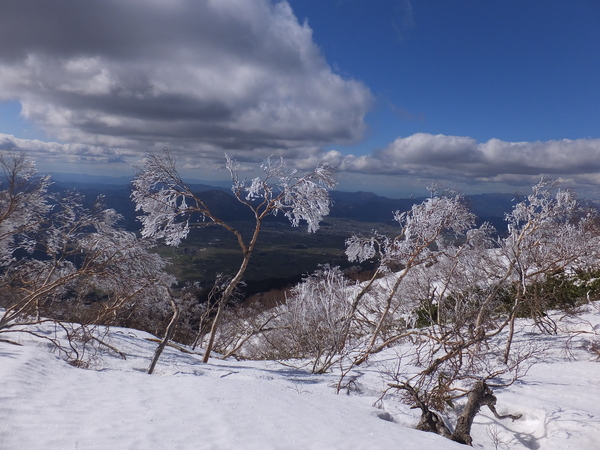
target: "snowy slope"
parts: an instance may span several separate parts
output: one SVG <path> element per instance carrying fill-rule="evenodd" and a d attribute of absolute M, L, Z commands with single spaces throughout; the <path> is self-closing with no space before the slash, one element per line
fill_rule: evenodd
<path fill-rule="evenodd" d="M 90 370 L 71 367 L 50 351 L 49 346 L 27 335 L 11 335 L 9 339 L 23 342 L 22 347 L 0 341 L 0 449 L 372 449 L 456 449 L 465 447 L 438 436 L 413 430 L 419 414 L 392 398 L 384 399 L 381 409 L 373 406 L 386 382 L 376 370 L 390 355 L 383 355 L 369 367 L 361 368 L 359 393 L 337 396 L 333 387 L 337 379 L 335 374 L 317 376 L 272 362 L 244 362 L 211 360 L 211 364 L 201 364 L 199 355 L 183 353 L 173 348 L 166 349 L 154 375 L 145 374 L 156 344 L 145 339 L 152 336 L 135 330 L 111 329 L 109 342 L 128 356 L 125 361 L 109 350 L 100 352 L 92 362 Z M 539 339 L 551 342 L 551 350 L 544 362 L 533 367 L 525 378 L 509 388 L 496 390 L 499 412 L 523 413 L 523 419 L 514 422 L 498 421 L 486 410 L 477 416 L 473 430 L 475 448 L 494 449 L 600 449 L 600 365 L 594 354 L 580 348 L 595 338 L 593 332 L 600 322 L 600 315 L 590 307 L 585 322 L 560 322 L 566 327 L 587 332 L 580 335 L 542 336 L 528 329 L 521 334 L 522 339 Z"/>

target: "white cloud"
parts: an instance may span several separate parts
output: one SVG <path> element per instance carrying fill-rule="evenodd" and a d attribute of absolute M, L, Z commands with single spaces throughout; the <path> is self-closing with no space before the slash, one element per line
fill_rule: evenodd
<path fill-rule="evenodd" d="M 170 147 L 175 151 L 185 169 L 207 172 L 221 166 L 224 150 L 244 164 L 259 161 L 271 155 L 286 157 L 301 169 L 309 169 L 323 160 L 338 166 L 342 173 L 357 173 L 364 177 L 380 175 L 392 189 L 394 178 L 403 178 L 406 184 L 433 179 L 459 183 L 503 183 L 512 185 L 530 183 L 543 174 L 586 185 L 600 185 L 600 139 L 585 139 L 539 142 L 507 142 L 495 139 L 480 143 L 473 138 L 419 133 L 399 139 L 367 156 L 344 155 L 336 151 L 323 152 L 324 145 L 357 142 L 365 131 L 364 117 L 374 100 L 370 90 L 359 81 L 345 78 L 331 69 L 314 40 L 308 23 L 300 24 L 287 2 L 271 0 L 96 0 L 92 2 L 75 2 L 68 0 L 2 0 L 0 20 L 0 100 L 19 100 L 23 116 L 38 125 L 57 142 L 29 141 L 0 133 L 0 150 L 23 150 L 40 161 L 76 163 L 80 161 L 106 165 L 120 163 L 124 166 L 137 161 L 145 152 Z M 404 16 L 412 20 L 409 1 L 403 1 Z"/>
<path fill-rule="evenodd" d="M 307 24 L 299 24 L 287 2 L 264 0 L 173 1 L 139 0 L 132 1 L 98 0 L 93 2 L 5 0 L 0 18 L 0 99 L 21 101 L 23 115 L 59 141 L 109 148 L 118 153 L 124 148 L 141 151 L 168 146 L 187 154 L 221 158 L 223 150 L 244 152 L 256 149 L 297 149 L 334 142 L 352 142 L 361 138 L 365 128 L 364 117 L 373 100 L 368 88 L 358 81 L 344 78 L 332 71 L 312 39 L 312 31 Z"/>
<path fill-rule="evenodd" d="M 12 153 L 18 153 L 23 152 L 30 156 L 35 160 L 45 163 L 60 160 L 67 164 L 72 163 L 81 162 L 109 164 L 114 163 L 124 163 L 128 157 L 133 158 L 138 156 L 135 152 L 123 148 L 115 149 L 103 146 L 97 146 L 82 144 L 66 144 L 55 142 L 48 142 L 37 140 L 21 139 L 11 135 L 0 133 L 0 151 Z"/>
<path fill-rule="evenodd" d="M 242 173 L 256 171 L 256 164 L 271 156 L 276 157 L 283 156 L 295 167 L 301 170 L 310 170 L 323 161 L 339 168 L 342 189 L 348 190 L 378 190 L 392 196 L 403 195 L 420 191 L 433 181 L 469 192 L 485 192 L 517 189 L 536 182 L 543 176 L 551 177 L 594 197 L 600 197 L 600 139 L 585 139 L 538 142 L 506 142 L 494 138 L 481 144 L 472 138 L 419 133 L 408 137 L 396 139 L 392 144 L 367 156 L 345 155 L 338 151 L 324 151 L 317 145 L 308 145 L 285 149 L 259 148 L 252 152 L 229 152 L 239 160 Z M 69 144 L 22 139 L 0 133 L 0 151 L 24 151 L 43 165 L 52 165 L 55 172 L 67 171 L 66 167 L 57 166 L 57 161 L 72 163 L 87 163 L 94 167 L 108 167 L 117 163 L 125 165 L 138 161 L 141 155 L 137 150 L 119 146 L 116 138 L 113 146 L 73 143 Z M 197 144 L 194 149 L 179 155 L 179 165 L 184 175 L 192 178 L 221 179 L 225 177 L 222 154 L 212 144 Z"/>
<path fill-rule="evenodd" d="M 503 182 L 513 184 L 526 184 L 542 176 L 548 176 L 578 183 L 597 184 L 597 174 L 600 170 L 600 139 L 589 139 L 525 142 L 506 142 L 495 138 L 481 144 L 469 137 L 462 137 L 419 133 L 408 137 L 399 138 L 386 147 L 367 156 L 345 156 L 340 158 L 339 168 L 345 171 L 386 175 L 401 175 L 424 178 L 453 180 L 461 182 Z"/>

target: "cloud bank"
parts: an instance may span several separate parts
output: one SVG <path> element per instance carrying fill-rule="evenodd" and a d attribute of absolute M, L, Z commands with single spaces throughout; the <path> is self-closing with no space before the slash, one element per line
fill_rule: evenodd
<path fill-rule="evenodd" d="M 0 134 L 0 150 L 23 150 L 38 160 L 89 164 L 95 167 L 128 167 L 147 152 L 171 147 L 185 168 L 211 172 L 222 165 L 224 150 L 242 162 L 261 160 L 272 154 L 283 155 L 301 168 L 310 169 L 323 160 L 338 166 L 341 173 L 356 173 L 371 182 L 370 177 L 386 178 L 391 186 L 397 179 L 442 180 L 448 183 L 503 183 L 513 185 L 529 183 L 544 175 L 579 184 L 600 186 L 600 138 L 538 142 L 507 142 L 496 139 L 478 143 L 474 138 L 420 133 L 399 139 L 367 156 L 355 156 L 322 149 L 333 144 L 355 143 L 363 137 L 366 127 L 364 118 L 375 100 L 369 88 L 359 81 L 341 76 L 332 69 L 315 43 L 308 23 L 299 23 L 287 1 L 261 0 L 95 0 L 91 2 L 64 0 L 2 0 L 0 16 L 0 101 L 20 101 L 23 116 L 43 129 L 55 142 L 21 139 L 8 134 Z M 401 2 L 410 19 L 410 2 Z"/>
<path fill-rule="evenodd" d="M 104 147 L 118 155 L 128 156 L 130 152 L 170 146 L 197 158 L 222 157 L 223 150 L 238 151 L 241 158 L 268 154 L 276 148 L 314 152 L 316 147 L 330 143 L 354 142 L 362 137 L 365 128 L 364 117 L 373 102 L 370 90 L 361 82 L 340 76 L 333 71 L 312 39 L 312 31 L 307 24 L 299 23 L 288 3 L 265 0 L 146 0 L 75 2 L 68 0 L 5 0 L 0 9 L 0 100 L 19 100 L 22 105 L 22 115 L 37 124 L 54 139 L 93 148 Z"/>
<path fill-rule="evenodd" d="M 414 183 L 416 179 L 423 188 L 432 180 L 439 181 L 447 185 L 478 185 L 503 184 L 509 186 L 521 186 L 537 182 L 542 177 L 551 177 L 577 187 L 600 187 L 600 139 L 590 139 L 526 142 L 507 142 L 496 139 L 481 143 L 470 137 L 435 135 L 418 133 L 411 136 L 397 139 L 386 147 L 365 156 L 345 155 L 338 151 L 322 151 L 317 147 L 288 149 L 288 156 L 297 168 L 309 170 L 322 162 L 327 162 L 337 167 L 342 178 L 346 174 L 359 174 L 374 186 L 378 184 L 377 177 L 384 176 L 390 186 Z M 99 145 L 77 144 L 65 144 L 23 139 L 0 133 L 0 151 L 21 150 L 41 161 L 53 156 L 70 163 L 79 162 L 94 164 L 128 163 L 141 155 L 135 150 L 119 150 Z M 203 161 L 205 170 L 222 171 L 223 161 L 220 156 L 213 160 L 207 159 Z M 194 169 L 198 167 L 198 160 L 182 164 L 182 169 Z M 399 183 L 390 183 L 395 178 Z"/>
<path fill-rule="evenodd" d="M 600 184 L 600 139 L 557 140 L 541 142 L 506 142 L 495 138 L 481 144 L 471 137 L 450 136 L 418 133 L 411 136 L 397 139 L 389 145 L 366 156 L 343 155 L 339 152 L 331 151 L 325 157 L 344 171 L 376 175 L 392 175 L 463 182 L 498 182 L 512 184 L 526 184 L 545 176 L 580 184 Z"/>

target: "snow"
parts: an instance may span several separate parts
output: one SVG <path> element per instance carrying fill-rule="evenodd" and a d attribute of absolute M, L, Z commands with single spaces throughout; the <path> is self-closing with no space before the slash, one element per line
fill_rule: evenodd
<path fill-rule="evenodd" d="M 394 353 L 383 354 L 358 372 L 358 389 L 349 395 L 335 393 L 336 374 L 315 375 L 271 361 L 244 361 L 211 359 L 209 364 L 201 364 L 201 355 L 182 352 L 172 347 L 166 348 L 153 376 L 145 374 L 156 345 L 149 333 L 113 327 L 104 339 L 127 355 L 126 361 L 107 348 L 100 348 L 92 358 L 88 369 L 76 368 L 63 361 L 47 342 L 26 334 L 0 336 L 24 345 L 0 342 L 0 449 L 387 449 L 456 449 L 465 447 L 436 435 L 412 430 L 418 420 L 418 412 L 401 403 L 394 397 L 387 397 L 374 406 L 387 382 L 379 370 Z M 508 388 L 496 389 L 498 413 L 522 413 L 524 418 L 516 421 L 495 419 L 487 407 L 476 417 L 472 432 L 475 449 L 596 449 L 600 447 L 600 367 L 596 354 L 582 348 L 596 337 L 594 333 L 600 326 L 600 313 L 588 306 L 587 313 L 578 321 L 564 319 L 558 324 L 564 329 L 584 331 L 579 334 L 542 335 L 524 324 L 519 339 L 536 339 L 550 346 L 543 361 L 532 367 L 526 376 Z M 55 332 L 46 325 L 41 331 L 49 334 Z"/>

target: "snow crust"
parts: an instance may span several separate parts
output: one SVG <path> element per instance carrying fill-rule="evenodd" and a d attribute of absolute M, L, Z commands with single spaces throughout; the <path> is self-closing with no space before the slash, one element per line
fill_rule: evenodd
<path fill-rule="evenodd" d="M 9 336 L 23 346 L 0 341 L 0 449 L 382 449 L 457 449 L 465 447 L 436 435 L 413 430 L 419 414 L 393 397 L 387 397 L 373 406 L 387 383 L 381 369 L 393 362 L 394 350 L 382 355 L 356 372 L 356 390 L 349 394 L 335 395 L 336 374 L 315 375 L 274 362 L 241 361 L 212 359 L 209 364 L 201 364 L 201 355 L 185 353 L 170 347 L 165 350 L 154 375 L 145 374 L 157 343 L 147 340 L 153 336 L 136 330 L 112 328 L 106 339 L 127 356 L 125 361 L 109 349 L 100 349 L 87 370 L 71 366 L 58 357 L 47 343 L 26 334 Z M 522 321 L 518 339 L 537 339 L 551 347 L 544 360 L 533 367 L 525 377 L 510 387 L 496 390 L 498 413 L 522 413 L 524 418 L 513 422 L 496 420 L 486 408 L 476 418 L 472 432 L 476 449 L 499 449 L 590 450 L 600 448 L 600 363 L 594 353 L 584 349 L 596 338 L 594 332 L 600 329 L 600 313 L 592 306 L 578 321 L 564 318 L 560 322 L 562 330 L 579 330 L 579 334 L 542 335 Z M 40 331 L 50 334 L 55 331 L 45 328 Z"/>

